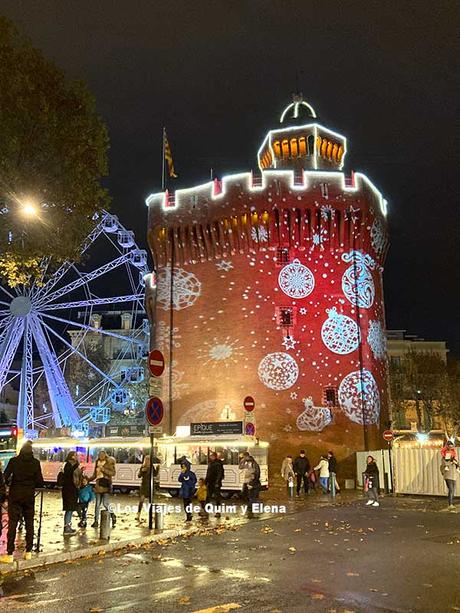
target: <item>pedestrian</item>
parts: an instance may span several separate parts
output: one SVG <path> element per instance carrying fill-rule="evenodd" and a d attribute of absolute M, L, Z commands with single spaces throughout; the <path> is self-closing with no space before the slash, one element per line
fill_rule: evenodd
<path fill-rule="evenodd" d="M 3 504 L 5 503 L 6 499 L 6 486 L 3 473 L 3 467 L 1 461 L 0 464 L 0 538 L 2 534 L 3 520 L 2 522 L 3 510 Z"/>
<path fill-rule="evenodd" d="M 63 471 L 62 499 L 63 503 L 64 519 L 64 535 L 75 535 L 76 530 L 72 528 L 72 518 L 73 512 L 78 511 L 78 496 L 81 483 L 82 475 L 77 456 L 76 451 L 70 451 L 67 456 Z"/>
<path fill-rule="evenodd" d="M 319 477 L 320 485 L 324 494 L 328 494 L 329 474 L 329 464 L 327 456 L 323 455 L 320 460 L 317 466 L 314 467 L 314 470 L 319 470 Z"/>
<path fill-rule="evenodd" d="M 286 483 L 287 491 L 289 496 L 292 490 L 293 493 L 293 485 L 295 478 L 295 471 L 294 471 L 292 455 L 287 455 L 283 460 L 281 467 L 281 476 Z"/>
<path fill-rule="evenodd" d="M 381 505 L 378 503 L 379 481 L 379 470 L 376 461 L 370 454 L 367 458 L 367 464 L 366 469 L 364 474 L 366 479 L 365 488 L 367 492 L 368 500 L 365 506 L 373 506 L 377 507 Z"/>
<path fill-rule="evenodd" d="M 294 460 L 293 467 L 297 480 L 297 491 L 296 489 L 297 496 L 300 496 L 300 491 L 303 483 L 304 494 L 308 494 L 309 488 L 309 480 L 308 475 L 311 467 L 308 459 L 305 453 L 305 450 L 301 450 L 299 456 Z"/>
<path fill-rule="evenodd" d="M 78 497 L 78 512 L 80 521 L 77 525 L 81 528 L 86 528 L 87 522 L 87 513 L 89 504 L 95 499 L 94 491 L 90 484 L 87 476 L 83 474 L 81 481 L 81 486 L 79 490 Z"/>
<path fill-rule="evenodd" d="M 146 498 L 150 500 L 150 455 L 145 455 L 140 470 L 139 468 L 138 476 L 141 480 L 141 484 L 139 490 L 139 498 L 138 509 L 136 517 L 136 521 L 140 522 L 141 513 L 144 502 Z"/>
<path fill-rule="evenodd" d="M 206 486 L 204 478 L 200 478 L 198 482 L 197 499 L 200 504 L 201 508 L 201 513 L 207 516 L 206 505 L 208 494 L 207 486 Z"/>
<path fill-rule="evenodd" d="M 252 518 L 254 515 L 254 506 L 258 500 L 261 485 L 260 480 L 260 467 L 253 457 L 247 452 L 245 452 L 244 457 L 240 463 L 240 467 L 243 466 L 243 496 L 247 503 L 247 514 L 248 518 Z"/>
<path fill-rule="evenodd" d="M 32 442 L 26 441 L 17 456 L 10 459 L 4 473 L 5 485 L 9 485 L 8 502 L 8 519 L 7 554 L 0 558 L 0 562 L 7 563 L 12 563 L 15 546 L 16 530 L 18 522 L 21 516 L 25 518 L 26 536 L 26 550 L 23 558 L 30 561 L 32 554 L 34 531 L 34 503 L 35 489 L 44 486 L 40 463 L 33 455 Z"/>
<path fill-rule="evenodd" d="M 110 493 L 112 489 L 112 480 L 116 472 L 116 463 L 114 458 L 110 456 L 102 449 L 98 455 L 95 466 L 93 475 L 90 477 L 90 481 L 96 480 L 94 491 L 96 496 L 96 500 L 94 521 L 91 527 L 96 528 L 99 526 L 99 517 L 102 505 L 106 510 L 110 511 Z M 113 528 L 116 524 L 116 513 L 110 512 Z"/>
<path fill-rule="evenodd" d="M 455 448 L 451 442 L 447 442 L 445 453 L 443 455 L 440 468 L 448 490 L 448 510 L 455 511 L 454 501 L 457 477 L 460 470 L 458 462 L 456 458 Z"/>
<path fill-rule="evenodd" d="M 340 488 L 337 479 L 337 460 L 333 452 L 329 451 L 327 455 L 329 468 L 329 490 L 332 491 L 332 485 L 331 480 L 334 479 L 335 492 L 340 494 Z"/>
<path fill-rule="evenodd" d="M 179 495 L 183 500 L 183 504 L 186 515 L 186 522 L 192 521 L 192 499 L 195 493 L 197 479 L 195 474 L 191 469 L 191 464 L 185 457 L 181 463 L 181 472 L 179 475 L 178 479 L 181 484 Z"/>
<path fill-rule="evenodd" d="M 216 517 L 220 518 L 221 515 L 219 509 L 221 502 L 221 491 L 222 483 L 225 474 L 222 460 L 218 458 L 217 453 L 212 452 L 209 457 L 210 458 L 205 479 L 205 483 L 207 488 L 207 502 L 212 502 L 216 511 Z"/>

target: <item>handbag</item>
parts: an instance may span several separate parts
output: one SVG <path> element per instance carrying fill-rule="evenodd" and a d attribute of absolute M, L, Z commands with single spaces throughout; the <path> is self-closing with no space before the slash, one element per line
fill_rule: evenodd
<path fill-rule="evenodd" d="M 110 489 L 111 484 L 109 479 L 103 477 L 97 480 L 97 485 L 100 487 Z"/>

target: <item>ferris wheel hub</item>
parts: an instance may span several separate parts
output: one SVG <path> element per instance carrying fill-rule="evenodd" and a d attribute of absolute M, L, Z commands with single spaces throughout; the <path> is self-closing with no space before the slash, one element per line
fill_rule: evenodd
<path fill-rule="evenodd" d="M 16 296 L 12 301 L 9 308 L 12 315 L 16 317 L 25 317 L 29 314 L 32 309 L 32 303 L 28 296 Z"/>

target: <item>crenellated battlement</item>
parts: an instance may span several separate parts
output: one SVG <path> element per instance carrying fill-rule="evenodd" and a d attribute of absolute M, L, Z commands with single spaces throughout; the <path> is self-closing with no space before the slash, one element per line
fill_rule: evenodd
<path fill-rule="evenodd" d="M 199 217 L 198 206 L 209 205 L 227 206 L 234 198 L 244 194 L 255 194 L 262 195 L 273 190 L 276 195 L 282 190 L 308 193 L 318 188 L 318 184 L 325 183 L 331 188 L 346 194 L 357 194 L 367 190 L 372 191 L 382 215 L 387 216 L 387 203 L 381 193 L 365 175 L 359 172 L 353 174 L 346 178 L 345 173 L 337 171 L 310 171 L 304 170 L 298 173 L 291 170 L 267 170 L 258 175 L 248 172 L 224 176 L 221 180 L 217 179 L 194 187 L 175 190 L 174 192 L 166 191 L 152 194 L 146 199 L 146 203 L 152 212 L 159 206 L 164 213 L 173 212 L 190 213 L 195 211 Z"/>

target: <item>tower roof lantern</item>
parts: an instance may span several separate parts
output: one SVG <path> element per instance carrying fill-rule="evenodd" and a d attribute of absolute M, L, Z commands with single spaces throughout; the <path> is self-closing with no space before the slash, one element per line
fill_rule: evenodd
<path fill-rule="evenodd" d="M 279 122 L 281 126 L 268 132 L 258 152 L 258 163 L 261 171 L 275 169 L 288 169 L 297 172 L 304 170 L 327 170 L 336 171 L 342 169 L 347 148 L 345 137 L 319 124 L 315 109 L 304 100 L 302 94 L 293 94 L 293 101 L 282 111 Z"/>

